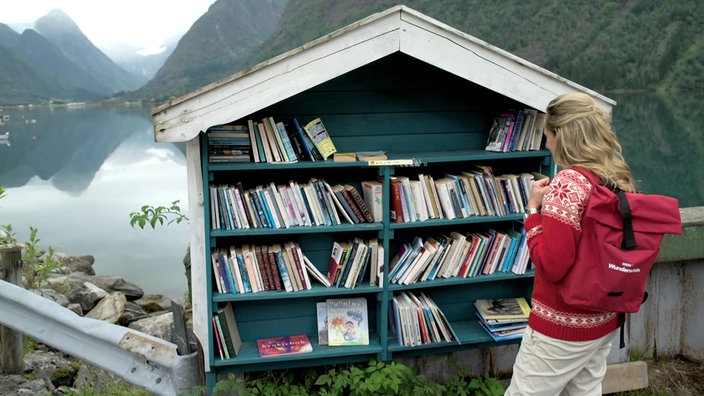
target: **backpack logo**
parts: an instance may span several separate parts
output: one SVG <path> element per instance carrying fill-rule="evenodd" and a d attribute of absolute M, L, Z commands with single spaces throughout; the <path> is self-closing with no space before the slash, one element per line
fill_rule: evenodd
<path fill-rule="evenodd" d="M 614 270 L 619 271 L 626 273 L 637 273 L 641 271 L 641 269 L 637 267 L 634 267 L 634 265 L 626 262 L 622 262 L 620 266 L 609 262 L 608 266 L 609 268 Z"/>

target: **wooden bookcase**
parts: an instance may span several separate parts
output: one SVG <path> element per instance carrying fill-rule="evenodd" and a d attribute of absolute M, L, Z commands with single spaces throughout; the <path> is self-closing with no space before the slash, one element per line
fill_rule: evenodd
<path fill-rule="evenodd" d="M 484 151 L 491 119 L 501 111 L 527 107 L 511 99 L 404 54 L 395 53 L 235 121 L 239 122 L 271 116 L 286 123 L 295 117 L 302 123 L 321 116 L 339 152 L 384 150 L 391 159 L 413 159 L 416 165 L 371 167 L 361 162 L 301 162 L 290 164 L 262 163 L 207 163 L 207 139 L 201 138 L 202 167 L 204 184 L 205 244 L 209 316 L 228 301 L 233 304 L 243 346 L 238 357 L 221 360 L 212 345 L 204 346 L 213 373 L 255 371 L 371 360 L 388 360 L 422 354 L 435 354 L 497 345 L 475 320 L 473 303 L 475 299 L 516 296 L 531 297 L 532 274 L 497 273 L 469 278 L 442 279 L 402 286 L 385 282 L 383 287 L 371 287 L 368 282 L 353 289 L 326 287 L 313 281 L 313 289 L 299 292 L 266 292 L 243 294 L 219 294 L 214 286 L 209 252 L 214 248 L 246 243 L 267 244 L 295 241 L 321 272 L 326 273 L 333 241 L 344 241 L 358 235 L 366 239 L 377 237 L 384 247 L 386 270 L 399 245 L 417 236 L 426 237 L 443 233 L 507 228 L 522 219 L 522 213 L 500 217 L 473 217 L 456 220 L 433 220 L 409 223 L 394 223 L 389 218 L 389 180 L 392 175 L 404 175 L 414 178 L 420 173 L 435 175 L 466 170 L 473 164 L 493 166 L 494 173 L 539 172 L 552 176 L 554 167 L 549 151 L 498 153 Z M 385 215 L 381 223 L 349 224 L 327 227 L 295 227 L 283 229 L 210 230 L 208 185 L 242 183 L 248 188 L 271 182 L 307 181 L 312 177 L 327 180 L 330 184 L 347 183 L 357 186 L 364 180 L 382 180 L 384 194 L 383 205 Z M 388 306 L 394 294 L 403 290 L 422 290 L 432 297 L 450 321 L 459 338 L 459 342 L 431 344 L 413 347 L 400 346 L 388 328 Z M 318 347 L 315 303 L 333 297 L 367 297 L 370 326 L 370 346 Z M 272 358 L 259 358 L 255 339 L 301 333 L 308 334 L 314 349 L 312 353 Z"/>

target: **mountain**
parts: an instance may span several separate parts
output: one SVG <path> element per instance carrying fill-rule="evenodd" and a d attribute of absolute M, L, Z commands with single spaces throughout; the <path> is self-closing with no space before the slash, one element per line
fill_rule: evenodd
<path fill-rule="evenodd" d="M 0 24 L 0 49 L 4 53 L 0 60 L 0 105 L 7 104 L 39 103 L 69 101 L 87 101 L 108 98 L 118 93 L 134 90 L 144 84 L 148 79 L 128 72 L 118 66 L 92 44 L 69 17 L 59 10 L 55 10 L 35 22 L 35 29 L 25 29 L 21 35 L 5 24 Z"/>
<path fill-rule="evenodd" d="M 59 48 L 62 52 L 77 68 L 76 73 L 81 74 L 86 78 L 86 84 L 90 80 L 99 81 L 101 85 L 93 86 L 97 92 L 109 96 L 121 91 L 130 91 L 138 88 L 146 82 L 146 78 L 141 77 L 130 73 L 118 66 L 89 41 L 70 17 L 60 10 L 53 10 L 35 22 L 35 27 L 38 32 Z"/>
<path fill-rule="evenodd" d="M 252 52 L 257 51 L 265 41 L 277 27 L 285 6 L 288 0 L 219 0 L 210 6 L 209 10 L 197 20 L 179 42 L 176 48 L 153 79 L 132 96 L 154 98 L 158 101 L 173 95 L 179 95 L 222 78 L 241 69 L 242 63 L 250 57 Z"/>
<path fill-rule="evenodd" d="M 551 0 L 536 2 L 513 0 L 495 2 L 480 0 L 404 0 L 404 4 L 436 19 L 576 82 L 601 92 L 624 90 L 704 90 L 704 6 L 702 0 L 683 0 L 676 2 L 653 0 L 574 2 Z M 290 50 L 374 13 L 382 11 L 398 4 L 398 0 L 298 0 L 261 2 L 273 6 L 271 12 L 281 12 L 278 25 L 270 32 L 271 25 L 262 26 L 254 13 L 248 13 L 261 3 L 244 0 L 218 0 L 190 29 L 155 78 L 136 94 L 161 99 L 185 93 Z"/>

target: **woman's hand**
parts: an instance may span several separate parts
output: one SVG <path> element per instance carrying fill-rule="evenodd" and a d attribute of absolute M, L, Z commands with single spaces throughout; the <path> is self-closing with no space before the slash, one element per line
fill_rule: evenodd
<path fill-rule="evenodd" d="M 541 209 L 543 197 L 547 191 L 550 180 L 549 178 L 542 178 L 544 179 L 537 180 L 532 183 L 527 209 Z"/>

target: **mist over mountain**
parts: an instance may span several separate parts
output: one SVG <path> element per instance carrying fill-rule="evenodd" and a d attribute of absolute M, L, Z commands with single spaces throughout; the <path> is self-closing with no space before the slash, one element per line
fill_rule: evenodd
<path fill-rule="evenodd" d="M 59 10 L 54 10 L 35 22 L 35 29 L 25 29 L 20 35 L 5 24 L 0 24 L 0 43 L 6 56 L 0 57 L 0 104 L 16 104 L 105 99 L 121 92 L 127 92 L 138 88 L 146 82 L 147 78 L 127 71 L 116 64 L 91 43 L 74 22 L 66 14 Z"/>
<path fill-rule="evenodd" d="M 181 35 L 165 40 L 158 52 L 144 53 L 143 49 L 134 45 L 128 44 L 118 44 L 103 48 L 103 52 L 113 61 L 122 68 L 130 72 L 144 77 L 148 80 L 152 79 L 176 47 Z"/>

